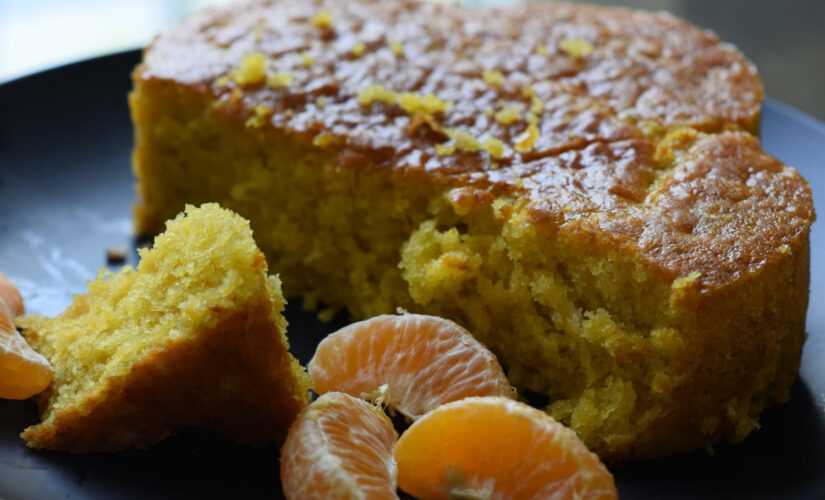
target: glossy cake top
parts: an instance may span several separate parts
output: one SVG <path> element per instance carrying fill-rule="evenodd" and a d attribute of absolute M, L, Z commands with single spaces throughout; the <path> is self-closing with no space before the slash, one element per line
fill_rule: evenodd
<path fill-rule="evenodd" d="M 731 124 L 755 131 L 763 93 L 754 67 L 731 46 L 720 43 L 716 37 L 670 15 L 560 4 L 520 6 L 516 8 L 469 10 L 456 5 L 370 1 L 282 2 L 253 2 L 191 18 L 155 41 L 147 55 L 142 78 L 174 79 L 182 83 L 206 85 L 228 99 L 234 87 L 242 88 L 245 107 L 266 106 L 267 120 L 295 131 L 326 132 L 372 149 L 392 148 L 393 163 L 424 164 L 434 169 L 453 164 L 460 170 L 478 170 L 480 165 L 522 163 L 596 141 L 632 138 L 684 124 L 713 132 Z M 492 161 L 482 162 L 446 152 L 472 152 L 477 148 Z"/>
<path fill-rule="evenodd" d="M 498 9 L 469 9 L 447 4 L 363 0 L 290 2 L 284 0 L 249 2 L 192 17 L 156 39 L 134 77 L 145 84 L 172 82 L 211 96 L 221 108 L 250 127 L 273 127 L 310 139 L 317 146 L 339 149 L 338 162 L 419 175 L 446 185 L 525 195 L 535 218 L 590 231 L 641 250 L 647 259 L 677 277 L 699 273 L 704 284 L 719 283 L 762 264 L 766 258 L 806 233 L 814 214 L 806 182 L 795 172 L 765 154 L 749 133 L 757 129 L 763 91 L 754 67 L 733 46 L 671 15 L 565 4 L 524 5 Z M 684 125 L 712 134 L 673 132 Z M 743 243 L 732 235 L 743 228 L 748 234 Z"/>

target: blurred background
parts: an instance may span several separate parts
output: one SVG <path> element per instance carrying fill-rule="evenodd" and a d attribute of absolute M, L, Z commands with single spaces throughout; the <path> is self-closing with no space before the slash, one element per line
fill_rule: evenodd
<path fill-rule="evenodd" d="M 192 11 L 225 3 L 229 0 L 0 0 L 0 83 L 43 69 L 95 56 L 144 46 L 158 33 Z M 825 120 L 825 0 L 596 0 L 591 3 L 651 10 L 668 10 L 716 33 L 723 39 L 736 45 L 757 65 L 764 81 L 767 94 Z M 466 4 L 477 5 L 501 4 L 508 0 L 467 0 Z"/>

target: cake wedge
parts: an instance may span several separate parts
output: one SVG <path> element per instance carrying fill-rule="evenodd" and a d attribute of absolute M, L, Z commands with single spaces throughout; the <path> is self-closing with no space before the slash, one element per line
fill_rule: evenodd
<path fill-rule="evenodd" d="M 168 222 L 166 232 L 156 237 L 153 249 L 141 251 L 142 258 L 136 270 L 127 265 L 115 274 L 104 271 L 89 284 L 89 294 L 76 296 L 70 306 L 53 320 L 32 314 L 17 321 L 30 344 L 49 359 L 55 369 L 51 387 L 39 397 L 43 421 L 26 429 L 21 435 L 31 447 L 76 452 L 107 451 L 149 447 L 177 431 L 190 427 L 214 430 L 243 443 L 258 446 L 281 443 L 292 420 L 309 401 L 309 379 L 301 365 L 289 354 L 283 315 L 284 301 L 277 276 L 267 276 L 267 263 L 254 241 L 248 223 L 241 217 L 212 203 L 198 208 L 187 206 L 185 213 Z"/>

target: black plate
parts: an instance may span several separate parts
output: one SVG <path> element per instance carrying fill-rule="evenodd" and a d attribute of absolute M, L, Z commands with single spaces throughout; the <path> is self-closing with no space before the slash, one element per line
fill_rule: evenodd
<path fill-rule="evenodd" d="M 96 59 L 41 73 L 0 86 L 0 268 L 19 283 L 29 311 L 52 315 L 63 309 L 105 262 L 105 250 L 112 246 L 137 244 L 132 235 L 130 206 L 134 199 L 130 159 L 132 132 L 126 105 L 130 71 L 140 58 L 136 51 Z M 622 498 L 825 498 L 825 289 L 823 237 L 816 228 L 812 236 L 811 301 L 807 324 L 809 335 L 791 402 L 764 412 L 762 428 L 738 446 L 719 445 L 712 456 L 705 451 L 673 458 L 626 464 L 613 469 Z M 0 401 L 0 499 L 102 498 L 252 498 L 280 496 L 276 449 L 254 450 L 241 447 L 209 433 L 190 431 L 168 440 L 148 452 L 78 455 L 28 450 L 17 433 L 38 419 L 32 403 Z M 816 206 L 823 207 L 825 191 L 825 125 L 776 101 L 766 102 L 763 123 L 764 148 L 787 163 L 797 166 L 813 187 Z M 294 352 L 306 364 L 318 340 L 341 324 L 321 324 L 294 304 L 287 309 Z M 137 255 L 133 250 L 127 260 L 136 265 Z"/>

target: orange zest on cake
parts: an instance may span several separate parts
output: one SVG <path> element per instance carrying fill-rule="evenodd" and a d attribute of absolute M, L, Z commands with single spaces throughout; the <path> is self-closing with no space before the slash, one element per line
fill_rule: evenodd
<path fill-rule="evenodd" d="M 258 0 L 194 16 L 154 40 L 135 72 L 130 104 L 135 127 L 134 165 L 140 198 L 134 213 L 139 231 L 152 234 L 187 203 L 219 202 L 248 218 L 272 268 L 282 274 L 287 296 L 302 296 L 307 306 L 345 307 L 357 319 L 405 309 L 446 317 L 467 328 L 496 354 L 516 388 L 548 396 L 548 413 L 572 428 L 593 451 L 612 459 L 663 455 L 746 438 L 766 406 L 787 400 L 799 364 L 808 295 L 810 226 L 815 217 L 809 185 L 795 170 L 763 152 L 756 136 L 763 93 L 755 68 L 732 45 L 671 15 L 557 3 L 477 10 L 426 2 L 351 0 L 300 2 Z"/>

